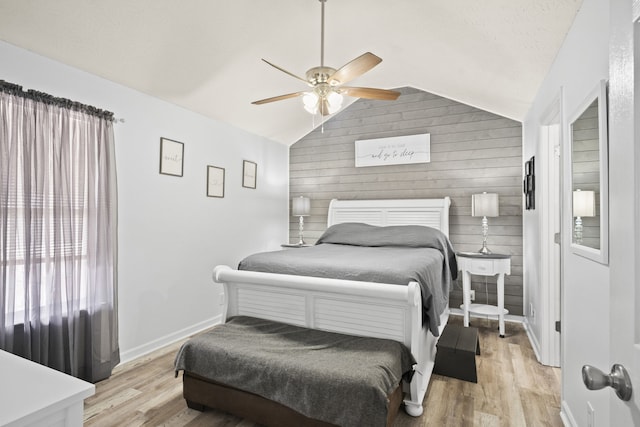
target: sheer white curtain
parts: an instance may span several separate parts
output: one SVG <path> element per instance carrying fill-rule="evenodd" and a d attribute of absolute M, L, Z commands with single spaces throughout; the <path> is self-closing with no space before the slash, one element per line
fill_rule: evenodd
<path fill-rule="evenodd" d="M 21 87 L 0 81 L 0 348 L 78 377 L 94 382 L 109 376 L 113 367 L 119 362 L 116 268 L 117 232 L 116 177 L 112 113 L 31 91 L 23 92 Z"/>

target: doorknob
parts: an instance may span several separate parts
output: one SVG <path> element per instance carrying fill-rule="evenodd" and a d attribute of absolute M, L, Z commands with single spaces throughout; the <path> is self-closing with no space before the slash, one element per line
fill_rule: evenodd
<path fill-rule="evenodd" d="M 630 401 L 632 394 L 632 386 L 630 378 L 625 368 L 619 364 L 613 364 L 610 374 L 605 374 L 600 370 L 592 366 L 588 365 L 583 366 L 582 371 L 582 376 L 585 386 L 590 390 L 598 390 L 603 388 L 609 386 L 616 390 L 616 393 L 619 398 L 624 401 Z"/>

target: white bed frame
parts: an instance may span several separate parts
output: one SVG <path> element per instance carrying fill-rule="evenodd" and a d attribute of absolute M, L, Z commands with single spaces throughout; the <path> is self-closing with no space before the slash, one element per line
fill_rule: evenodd
<path fill-rule="evenodd" d="M 214 269 L 213 280 L 224 285 L 224 300 L 223 321 L 232 316 L 243 315 L 267 319 L 305 327 L 355 335 L 392 339 L 403 343 L 410 349 L 417 362 L 412 382 L 404 385 L 406 413 L 419 417 L 423 411 L 422 404 L 434 365 L 437 339 L 427 329 L 422 327 L 422 313 L 420 288 L 417 282 L 410 282 L 408 286 L 290 275 L 234 270 L 227 266 L 218 266 Z M 426 225 L 439 229 L 448 236 L 450 197 L 439 199 L 360 200 L 352 201 L 331 200 L 327 225 L 349 222 L 362 222 L 374 225 Z M 441 317 L 441 332 L 448 319 L 448 309 Z"/>

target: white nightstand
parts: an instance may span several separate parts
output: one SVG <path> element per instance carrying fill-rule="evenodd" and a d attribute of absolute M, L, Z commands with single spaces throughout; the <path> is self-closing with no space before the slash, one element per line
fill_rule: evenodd
<path fill-rule="evenodd" d="M 309 247 L 314 245 L 308 244 L 301 244 L 303 245 L 297 244 L 281 244 L 281 247 L 285 249 L 298 248 Z"/>
<path fill-rule="evenodd" d="M 510 275 L 510 266 L 511 256 L 503 254 L 491 254 L 485 255 L 480 253 L 458 252 L 457 257 L 458 269 L 462 271 L 463 285 L 463 303 L 461 306 L 464 312 L 464 326 L 469 326 L 469 312 L 485 315 L 497 315 L 499 319 L 499 335 L 503 338 L 505 333 L 504 316 L 509 311 L 504 308 L 504 274 Z M 471 274 L 486 276 L 493 276 L 498 275 L 497 282 L 497 306 L 484 304 L 471 304 L 470 298 L 471 282 Z"/>

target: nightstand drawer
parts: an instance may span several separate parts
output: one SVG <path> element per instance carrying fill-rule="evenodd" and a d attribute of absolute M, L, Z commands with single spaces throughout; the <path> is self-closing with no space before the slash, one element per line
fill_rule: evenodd
<path fill-rule="evenodd" d="M 493 275 L 497 274 L 495 271 L 494 264 L 493 260 L 471 259 L 469 263 L 468 268 L 469 273 L 473 274 L 482 275 Z"/>
<path fill-rule="evenodd" d="M 469 272 L 467 273 L 478 275 L 491 276 L 502 273 L 510 274 L 510 258 L 492 258 L 491 255 L 487 256 L 470 255 L 462 253 L 458 253 L 458 258 L 457 256 L 459 270 Z"/>

